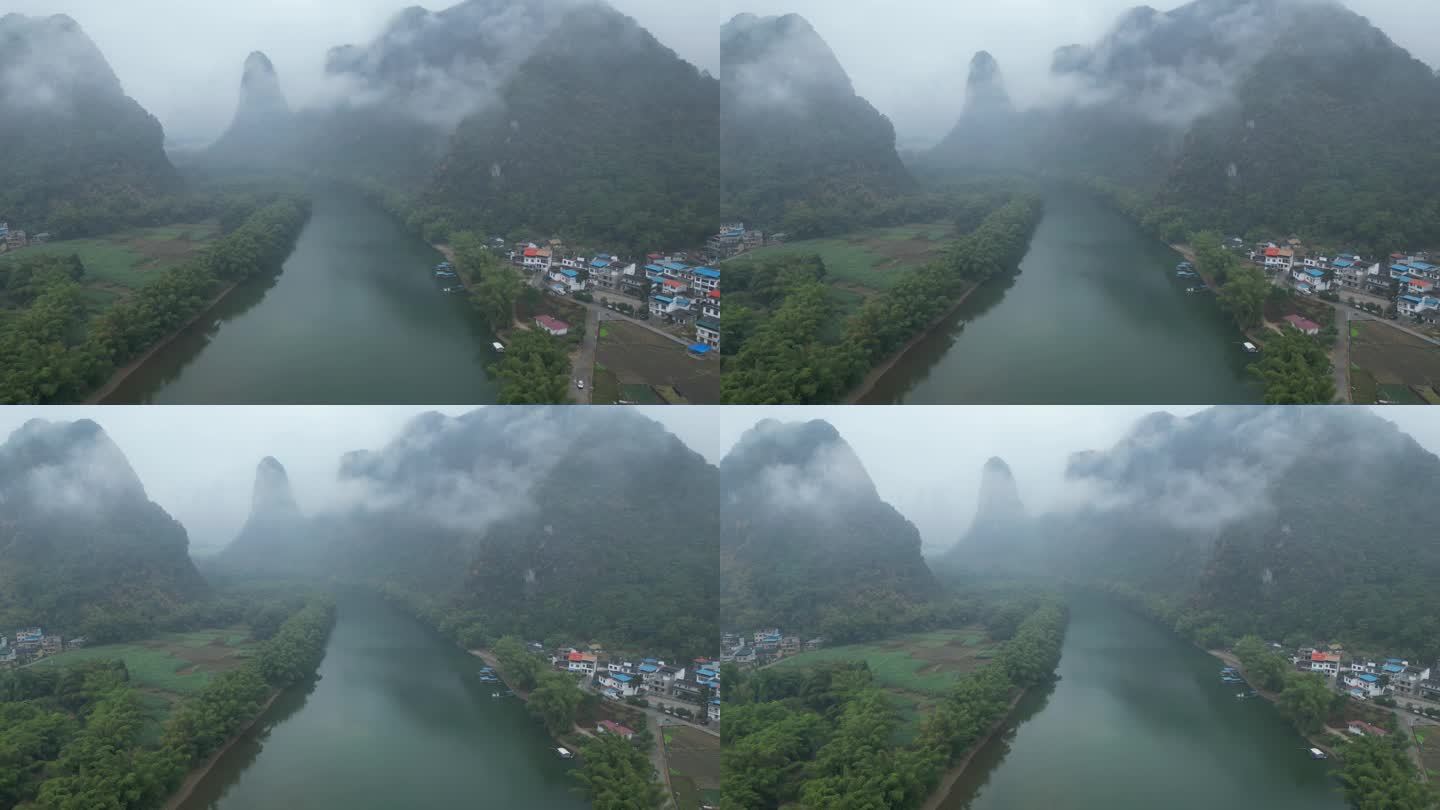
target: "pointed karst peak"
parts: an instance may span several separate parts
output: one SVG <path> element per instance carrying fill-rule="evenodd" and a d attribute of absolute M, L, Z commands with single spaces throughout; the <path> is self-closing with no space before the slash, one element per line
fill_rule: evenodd
<path fill-rule="evenodd" d="M 1004 460 L 998 457 L 990 457 L 983 466 L 978 499 L 976 517 L 977 523 L 995 520 L 1009 521 L 1025 517 L 1025 512 L 1011 468 Z"/>
<path fill-rule="evenodd" d="M 276 458 L 268 456 L 260 461 L 257 467 L 252 500 L 252 514 L 298 513 L 298 509 L 285 468 Z"/>
<path fill-rule="evenodd" d="M 266 54 L 260 51 L 254 51 L 247 56 L 244 67 L 243 81 L 247 82 L 253 77 L 268 76 L 275 76 L 275 69 L 273 64 Z"/>
<path fill-rule="evenodd" d="M 968 75 L 965 107 L 967 113 L 990 114 L 1008 112 L 1012 106 L 998 63 L 988 51 L 981 50 L 976 53 L 971 61 Z"/>

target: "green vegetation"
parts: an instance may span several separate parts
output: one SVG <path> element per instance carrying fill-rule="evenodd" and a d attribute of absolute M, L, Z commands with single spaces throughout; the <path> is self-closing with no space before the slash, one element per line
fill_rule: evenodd
<path fill-rule="evenodd" d="M 579 748 L 584 767 L 574 772 L 595 810 L 648 810 L 659 806 L 664 799 L 664 789 L 652 779 L 653 767 L 648 756 L 637 747 L 615 735 L 604 734 L 588 738 Z"/>
<path fill-rule="evenodd" d="M 769 668 L 744 676 L 735 667 L 727 667 L 726 718 L 722 731 L 723 806 L 749 810 L 794 804 L 801 808 L 918 808 L 936 787 L 943 771 L 988 734 L 991 727 L 1004 716 L 1016 691 L 1049 680 L 1059 657 L 1067 617 L 1062 605 L 1048 600 L 1025 619 L 991 664 L 961 678 L 934 704 L 911 743 L 896 743 L 900 716 L 864 662 L 830 662 L 815 668 Z"/>
<path fill-rule="evenodd" d="M 818 256 L 826 269 L 826 282 L 850 289 L 857 288 L 867 294 L 892 288 L 908 271 L 920 268 L 945 246 L 945 240 L 954 228 L 954 222 L 937 222 L 862 229 L 841 236 L 793 241 L 752 251 L 744 256 L 746 261 L 760 261 L 783 256 Z"/>
<path fill-rule="evenodd" d="M 493 366 L 493 372 L 501 381 L 502 388 L 496 401 L 501 404 L 555 404 L 567 402 L 571 364 L 563 342 L 537 329 L 518 329 L 511 333 L 503 358 Z"/>
<path fill-rule="evenodd" d="M 0 255 L 0 273 L 4 273 L 7 266 L 12 267 L 43 257 L 59 259 L 77 256 L 84 269 L 84 280 L 91 286 L 117 288 L 122 292 L 138 289 L 162 271 L 183 262 L 219 235 L 219 224 L 213 220 L 187 224 L 174 224 L 145 228 L 134 228 L 97 237 L 61 241 L 31 246 L 20 251 Z"/>
<path fill-rule="evenodd" d="M 197 631 L 164 633 L 142 642 L 100 645 L 66 652 L 42 659 L 32 666 L 37 669 L 67 668 L 93 661 L 122 661 L 131 683 L 138 687 L 183 695 L 198 692 L 211 682 L 215 674 L 243 665 L 256 646 L 247 628 L 232 627 Z"/>
<path fill-rule="evenodd" d="M 1251 366 L 1251 371 L 1265 382 L 1265 404 L 1328 404 L 1334 401 L 1336 394 L 1329 355 L 1316 339 L 1287 325 L 1279 335 L 1267 340 L 1261 359 Z"/>
<path fill-rule="evenodd" d="M 63 269 L 52 262 L 48 267 L 30 268 L 23 284 L 34 294 L 24 309 L 0 321 L 0 354 L 10 359 L 0 371 L 0 403 L 47 403 L 79 401 L 112 373 L 190 320 L 211 301 L 221 286 L 277 270 L 290 251 L 310 212 L 305 200 L 282 198 L 253 209 L 243 221 L 191 260 L 160 272 L 141 288 L 93 318 L 78 281 L 86 275 L 82 264 L 71 259 Z M 45 286 L 36 290 L 37 278 Z M 230 217 L 222 217 L 222 228 Z"/>
<path fill-rule="evenodd" d="M 1018 264 L 1040 219 L 1041 205 L 1037 198 L 1020 196 L 990 213 L 974 230 L 947 247 L 942 255 L 921 269 L 907 273 L 888 290 L 867 299 L 857 312 L 842 323 L 837 318 L 836 304 L 824 285 L 828 270 L 817 256 L 727 262 L 727 294 L 731 302 L 722 316 L 727 336 L 724 352 L 731 355 L 722 378 L 722 398 L 727 403 L 770 404 L 840 402 L 874 365 L 881 362 L 951 309 L 958 298 L 979 283 Z"/>
<path fill-rule="evenodd" d="M 1397 735 L 1390 737 L 1367 736 L 1352 740 L 1344 749 L 1344 765 L 1340 775 L 1347 801 L 1357 810 L 1428 810 L 1440 804 L 1440 795 L 1433 786 L 1418 781 L 1416 768 L 1405 748 L 1404 738 Z"/>
<path fill-rule="evenodd" d="M 23 804 L 41 810 L 145 810 L 161 806 L 191 768 L 219 748 L 257 713 L 269 694 L 313 675 L 320 661 L 334 616 L 333 603 L 316 599 L 288 618 L 242 667 L 220 674 L 178 705 L 166 722 L 159 740 L 145 741 L 146 716 L 142 694 L 123 661 L 86 660 L 74 666 L 32 667 L 0 674 L 0 797 L 5 807 Z"/>

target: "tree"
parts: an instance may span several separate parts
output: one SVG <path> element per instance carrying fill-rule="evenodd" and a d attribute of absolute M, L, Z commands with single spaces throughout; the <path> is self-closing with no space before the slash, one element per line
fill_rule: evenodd
<path fill-rule="evenodd" d="M 539 717 L 551 734 L 569 733 L 574 727 L 577 710 L 584 696 L 577 684 L 571 677 L 562 673 L 546 671 L 540 674 L 536 688 L 530 694 L 527 706 L 532 713 Z"/>
<path fill-rule="evenodd" d="M 1278 699 L 1277 706 L 1282 715 L 1290 719 L 1302 734 L 1312 734 L 1322 729 L 1330 710 L 1332 693 L 1323 676 L 1306 673 L 1292 673 Z"/>

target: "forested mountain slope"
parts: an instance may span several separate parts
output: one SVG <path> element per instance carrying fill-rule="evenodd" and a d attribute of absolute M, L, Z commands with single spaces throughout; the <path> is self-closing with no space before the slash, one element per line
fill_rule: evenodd
<path fill-rule="evenodd" d="M 823 421 L 785 424 L 766 419 L 747 432 L 721 463 L 721 523 L 720 568 L 723 622 L 730 628 L 777 625 L 803 632 L 828 629 L 827 634 L 850 635 L 841 631 L 851 625 L 903 623 L 909 612 L 934 600 L 939 590 L 921 555 L 919 530 L 881 498 L 859 458 L 831 424 Z"/>
<path fill-rule="evenodd" d="M 206 595 L 208 589 L 189 557 L 186 530 L 149 498 L 123 453 L 97 424 L 88 420 L 54 423 L 36 419 L 25 424 L 0 445 L 0 626 L 55 625 L 69 633 L 106 637 L 128 637 L 131 625 L 142 625 Z"/>

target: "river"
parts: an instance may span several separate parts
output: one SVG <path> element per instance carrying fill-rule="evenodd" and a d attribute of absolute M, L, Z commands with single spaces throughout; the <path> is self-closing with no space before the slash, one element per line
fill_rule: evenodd
<path fill-rule="evenodd" d="M 899 360 L 862 400 L 869 404 L 1092 404 L 1259 403 L 1262 387 L 1246 373 L 1250 356 L 1241 347 L 1242 337 L 1209 293 L 1186 293 L 1194 281 L 1175 277 L 1174 267 L 1182 258 L 1125 217 L 1079 192 L 1052 191 L 1046 195 L 1044 215 L 1017 273 L 992 280 L 973 293 L 947 320 Z"/>
<path fill-rule="evenodd" d="M 475 676 L 482 663 L 377 598 L 349 594 L 339 600 L 337 619 L 315 686 L 289 690 L 218 762 L 180 810 L 254 810 L 258 808 L 298 808 L 360 810 L 408 808 L 504 807 L 516 810 L 584 808 L 589 804 L 572 790 L 579 784 L 569 773 L 574 764 L 555 755 L 554 743 L 517 698 L 493 699 L 494 686 L 481 684 Z"/>
<path fill-rule="evenodd" d="M 212 312 L 150 358 L 104 400 L 108 403 L 212 404 L 480 404 L 495 402 L 499 384 L 486 376 L 485 367 L 495 359 L 489 347 L 492 339 L 462 296 L 444 294 L 431 269 L 443 257 L 383 211 L 360 198 L 332 191 L 314 193 L 313 214 L 278 276 L 251 280 L 238 287 Z"/>
<path fill-rule="evenodd" d="M 1215 810 L 1219 808 L 1265 808 L 1271 810 L 1346 810 L 1329 762 L 1310 760 L 1306 743 L 1267 701 L 1235 699 L 1236 687 L 1222 684 L 1217 677 L 1222 663 L 1150 621 L 1102 599 L 1083 597 L 1071 600 L 1071 614 L 1055 687 L 1026 695 L 1006 731 L 985 745 L 941 806 L 945 810 L 1009 810 L 1013 808 L 1066 808 L 1070 810 Z"/>

